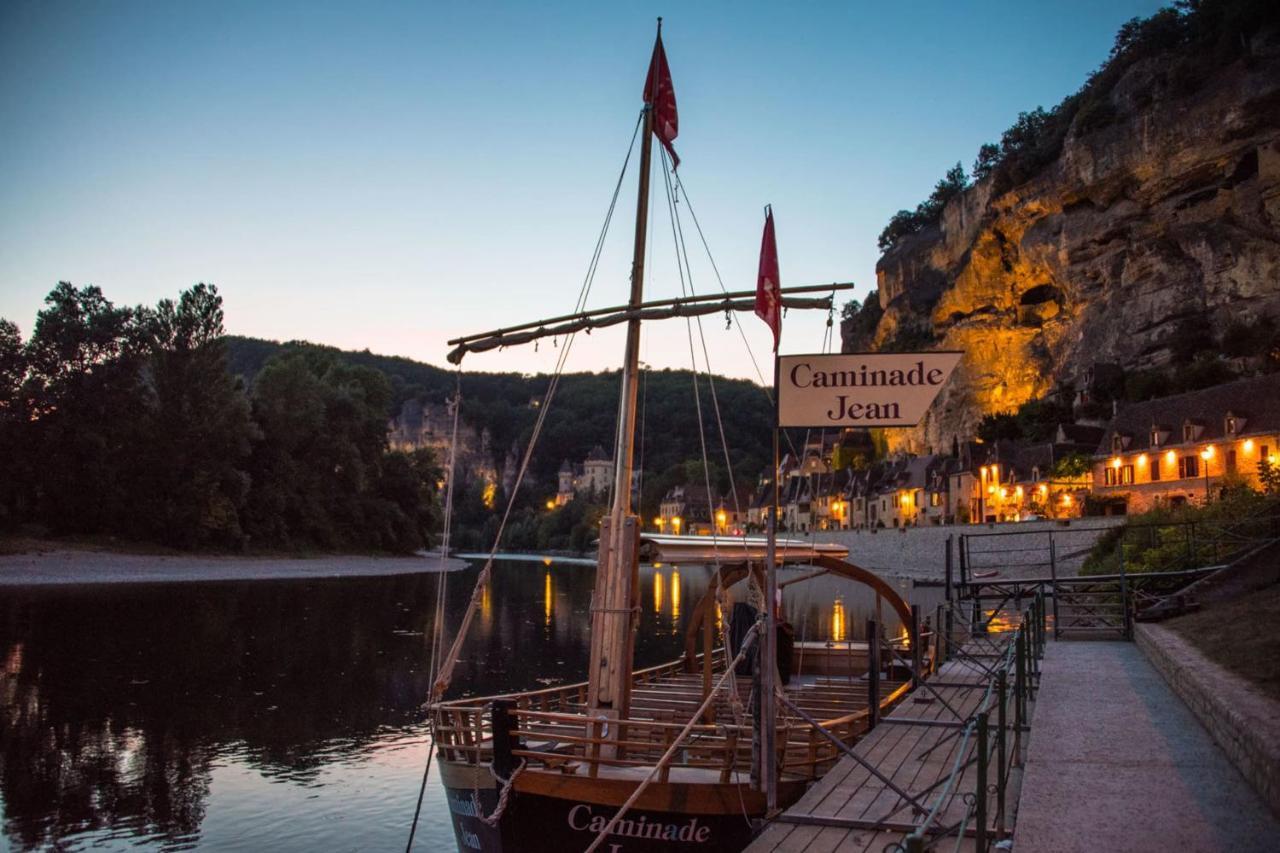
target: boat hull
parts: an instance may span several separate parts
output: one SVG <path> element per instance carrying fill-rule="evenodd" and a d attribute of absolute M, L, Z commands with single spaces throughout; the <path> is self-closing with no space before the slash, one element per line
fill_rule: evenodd
<path fill-rule="evenodd" d="M 477 812 L 476 801 L 486 816 L 498 805 L 499 791 L 486 766 L 441 763 L 441 769 L 459 852 L 514 853 L 521 851 L 555 851 L 561 853 L 587 849 L 635 787 L 638 779 L 605 779 L 532 771 L 520 775 L 496 828 L 488 825 Z M 688 853 L 695 851 L 736 851 L 744 849 L 756 835 L 763 812 L 761 797 L 746 784 L 655 782 L 647 788 L 639 804 L 628 811 L 599 850 L 609 853 Z"/>

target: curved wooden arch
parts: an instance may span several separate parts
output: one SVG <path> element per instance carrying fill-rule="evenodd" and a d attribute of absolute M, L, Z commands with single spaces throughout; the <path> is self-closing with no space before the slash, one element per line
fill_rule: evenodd
<path fill-rule="evenodd" d="M 811 561 L 814 565 L 840 576 L 871 587 L 894 609 L 910 634 L 912 622 L 910 606 L 897 590 L 877 575 L 857 565 L 831 556 L 815 555 Z M 693 611 L 685 635 L 685 667 L 688 672 L 698 671 L 696 658 L 699 633 L 714 604 L 716 586 L 714 577 Z M 748 576 L 747 567 L 741 564 L 720 567 L 721 584 L 727 589 Z M 911 636 L 910 640 L 913 645 L 918 642 L 918 637 Z"/>

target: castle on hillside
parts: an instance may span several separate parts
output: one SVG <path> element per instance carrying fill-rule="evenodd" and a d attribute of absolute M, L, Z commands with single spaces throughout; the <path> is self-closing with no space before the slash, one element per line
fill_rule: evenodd
<path fill-rule="evenodd" d="M 556 506 L 563 506 L 579 495 L 595 498 L 602 498 L 607 494 L 612 484 L 613 472 L 613 462 L 600 445 L 596 445 L 581 464 L 573 464 L 566 458 L 558 471 L 558 489 L 555 501 Z"/>

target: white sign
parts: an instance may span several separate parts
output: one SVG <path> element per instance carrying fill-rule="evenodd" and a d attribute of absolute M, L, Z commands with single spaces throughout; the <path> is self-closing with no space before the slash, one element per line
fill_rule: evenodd
<path fill-rule="evenodd" d="M 916 353 L 817 355 L 787 355 L 777 357 L 777 421 L 779 427 L 907 427 L 917 425 L 961 359 L 961 351 Z"/>

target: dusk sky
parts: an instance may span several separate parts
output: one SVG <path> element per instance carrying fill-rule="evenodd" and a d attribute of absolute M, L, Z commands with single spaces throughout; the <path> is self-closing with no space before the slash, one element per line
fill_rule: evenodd
<path fill-rule="evenodd" d="M 298 339 L 409 357 L 445 366 L 446 338 L 571 311 L 633 130 L 659 13 L 678 100 L 680 171 L 728 289 L 753 289 L 765 203 L 774 205 L 784 286 L 852 280 L 859 300 L 875 287 L 876 237 L 893 211 L 916 205 L 957 159 L 968 169 L 981 142 L 996 141 L 1021 111 L 1056 104 L 1105 59 L 1119 24 L 1160 4 L 1133 0 L 1019 3 L 548 3 L 544 4 L 71 2 L 6 0 L 0 13 L 0 313 L 28 334 L 44 297 L 59 280 L 98 285 L 118 304 L 153 303 L 199 281 L 215 283 L 224 297 L 228 332 L 281 340 Z M 634 166 L 627 177 L 589 305 L 601 307 L 626 301 L 636 189 Z M 660 175 L 655 172 L 649 299 L 680 294 Z M 684 320 L 646 325 L 641 358 L 654 367 L 690 366 Z M 714 315 L 703 322 L 715 372 L 755 378 L 739 334 Z M 547 345 L 468 356 L 466 370 L 550 371 L 557 351 Z M 612 369 L 621 359 L 621 331 L 578 338 L 569 370 Z M 794 312 L 783 322 L 783 352 L 820 351 L 825 315 Z M 687 218 L 694 291 L 719 288 Z M 757 359 L 768 360 L 769 331 L 752 315 L 740 315 Z"/>

